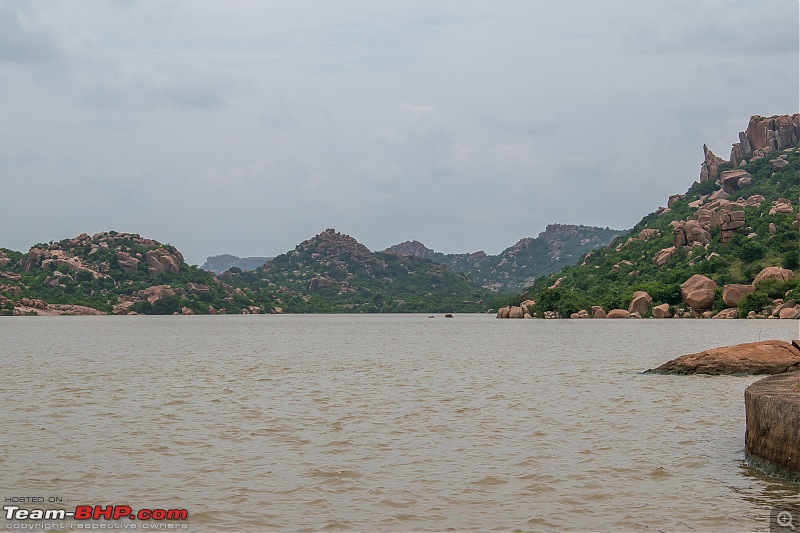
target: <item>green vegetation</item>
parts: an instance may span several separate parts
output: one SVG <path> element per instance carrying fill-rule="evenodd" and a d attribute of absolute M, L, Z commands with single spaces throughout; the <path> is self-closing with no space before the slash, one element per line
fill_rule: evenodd
<path fill-rule="evenodd" d="M 800 190 L 800 156 L 793 150 L 786 150 L 788 165 L 778 171 L 774 171 L 767 158 L 755 161 L 743 168 L 753 175 L 752 185 L 736 193 L 731 200 L 761 194 L 766 200 L 757 206 L 730 208 L 745 211 L 745 225 L 726 243 L 721 243 L 719 226 L 710 230 L 710 242 L 707 246 L 677 247 L 669 262 L 658 268 L 653 260 L 659 250 L 673 247 L 673 222 L 694 218 L 696 210 L 688 205 L 720 188 L 712 181 L 694 185 L 667 210 L 648 214 L 627 234 L 608 245 L 583 256 L 579 265 L 567 267 L 556 274 L 536 280 L 526 291 L 506 300 L 505 304 L 514 305 L 529 299 L 536 300 L 533 312 L 555 311 L 566 317 L 578 309 L 589 309 L 596 304 L 606 309 L 627 308 L 635 291 L 647 291 L 653 298 L 653 304 L 665 303 L 675 306 L 681 305 L 680 284 L 695 274 L 702 274 L 714 280 L 719 288 L 714 308 L 717 312 L 725 307 L 721 299 L 721 287 L 731 283 L 750 284 L 762 269 L 769 266 L 781 266 L 792 269 L 800 264 L 799 236 L 795 213 L 770 213 L 773 203 L 780 198 L 791 199 L 796 206 Z M 745 317 L 750 310 L 760 312 L 776 298 L 791 298 L 797 293 L 797 280 L 782 283 L 765 283 L 739 303 L 739 313 Z M 644 229 L 657 230 L 658 234 L 648 239 L 638 237 Z M 549 289 L 558 278 L 564 278 L 558 289 Z M 774 223 L 774 233 L 769 230 Z"/>
<path fill-rule="evenodd" d="M 578 225 L 565 225 L 553 224 L 537 237 L 524 239 L 495 256 L 488 256 L 482 253 L 474 254 L 446 254 L 435 252 L 430 256 L 432 261 L 446 265 L 453 271 L 465 273 L 479 286 L 490 288 L 500 293 L 514 293 L 527 286 L 537 278 L 557 272 L 563 267 L 576 264 L 585 253 L 607 244 L 615 237 L 625 232 L 618 230 Z"/>
<path fill-rule="evenodd" d="M 242 290 L 257 302 L 272 306 L 279 306 L 296 313 L 320 313 L 333 312 L 346 313 L 483 312 L 492 304 L 493 293 L 475 286 L 466 275 L 452 272 L 444 266 L 425 259 L 380 252 L 372 253 L 352 238 L 329 230 L 298 246 L 292 251 L 274 258 L 263 267 L 251 272 L 234 272 L 232 268 L 221 277 L 224 281 Z"/>
<path fill-rule="evenodd" d="M 211 274 L 184 262 L 174 247 L 129 234 L 123 234 L 111 231 L 77 241 L 68 239 L 53 243 L 43 243 L 35 246 L 48 256 L 43 260 L 31 265 L 27 272 L 24 264 L 29 255 L 2 249 L 2 255 L 11 260 L 0 271 L 0 295 L 8 300 L 4 305 L 2 314 L 11 314 L 14 305 L 9 300 L 37 299 L 52 304 L 68 304 L 85 306 L 109 313 L 121 302 L 139 299 L 139 292 L 155 285 L 169 285 L 176 294 L 158 300 L 152 304 L 144 300 L 133 304 L 129 310 L 145 314 L 171 314 L 187 307 L 197 314 L 209 313 L 209 307 L 231 309 L 234 313 L 255 303 L 248 298 L 235 293 L 232 288 L 217 283 Z M 145 257 L 147 251 L 161 249 L 173 255 L 181 266 L 178 272 L 163 272 L 151 274 Z M 140 259 L 134 271 L 124 272 L 117 257 L 120 251 Z M 72 266 L 68 261 L 56 262 L 54 252 L 73 261 Z M 189 289 L 190 283 L 206 289 L 195 294 Z"/>

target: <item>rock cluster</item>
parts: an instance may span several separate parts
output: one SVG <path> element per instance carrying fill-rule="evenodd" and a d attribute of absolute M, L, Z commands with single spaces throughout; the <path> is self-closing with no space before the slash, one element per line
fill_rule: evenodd
<path fill-rule="evenodd" d="M 183 256 L 176 250 L 171 252 L 162 248 L 155 248 L 157 249 L 147 251 L 145 255 L 145 260 L 149 266 L 148 271 L 150 277 L 155 277 L 162 273 L 179 273 L 181 264 L 183 261 Z"/>
<path fill-rule="evenodd" d="M 764 157 L 772 152 L 796 145 L 800 140 L 800 114 L 792 115 L 778 115 L 765 118 L 757 115 L 751 117 L 746 132 L 739 132 L 739 142 L 733 144 L 729 161 L 738 167 L 748 156 Z"/>

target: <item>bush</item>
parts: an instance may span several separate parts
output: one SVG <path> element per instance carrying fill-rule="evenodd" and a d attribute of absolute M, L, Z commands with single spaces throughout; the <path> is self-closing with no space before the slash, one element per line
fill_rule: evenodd
<path fill-rule="evenodd" d="M 754 292 L 748 294 L 743 297 L 738 306 L 739 312 L 739 316 L 744 319 L 750 311 L 754 311 L 759 314 L 763 309 L 767 307 L 772 303 L 772 299 L 766 294 L 762 292 Z"/>

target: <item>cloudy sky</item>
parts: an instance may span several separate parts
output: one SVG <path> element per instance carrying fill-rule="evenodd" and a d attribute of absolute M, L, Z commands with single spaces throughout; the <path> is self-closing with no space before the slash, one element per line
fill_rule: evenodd
<path fill-rule="evenodd" d="M 523 0 L 226 0 L 8 1 L 0 4 L 0 246 L 23 251 L 35 243 L 112 229 L 135 232 L 175 245 L 196 265 L 212 254 L 276 255 L 330 226 L 350 234 L 375 250 L 413 238 L 443 252 L 498 251 L 554 222 L 626 228 L 688 187 L 698 177 L 704 143 L 724 158 L 751 116 L 798 112 L 798 0 L 543 1 Z"/>

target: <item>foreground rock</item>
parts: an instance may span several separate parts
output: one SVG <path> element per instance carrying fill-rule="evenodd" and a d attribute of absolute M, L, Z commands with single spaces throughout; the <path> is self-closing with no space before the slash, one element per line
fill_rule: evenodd
<path fill-rule="evenodd" d="M 800 349 L 786 342 L 777 340 L 771 340 L 710 349 L 699 353 L 684 355 L 646 372 L 665 374 L 778 374 L 800 370 Z"/>
<path fill-rule="evenodd" d="M 771 473 L 796 481 L 800 481 L 800 396 L 800 372 L 783 375 L 767 377 L 751 385 L 745 390 L 746 430 L 745 442 L 748 459 L 750 463 Z"/>

